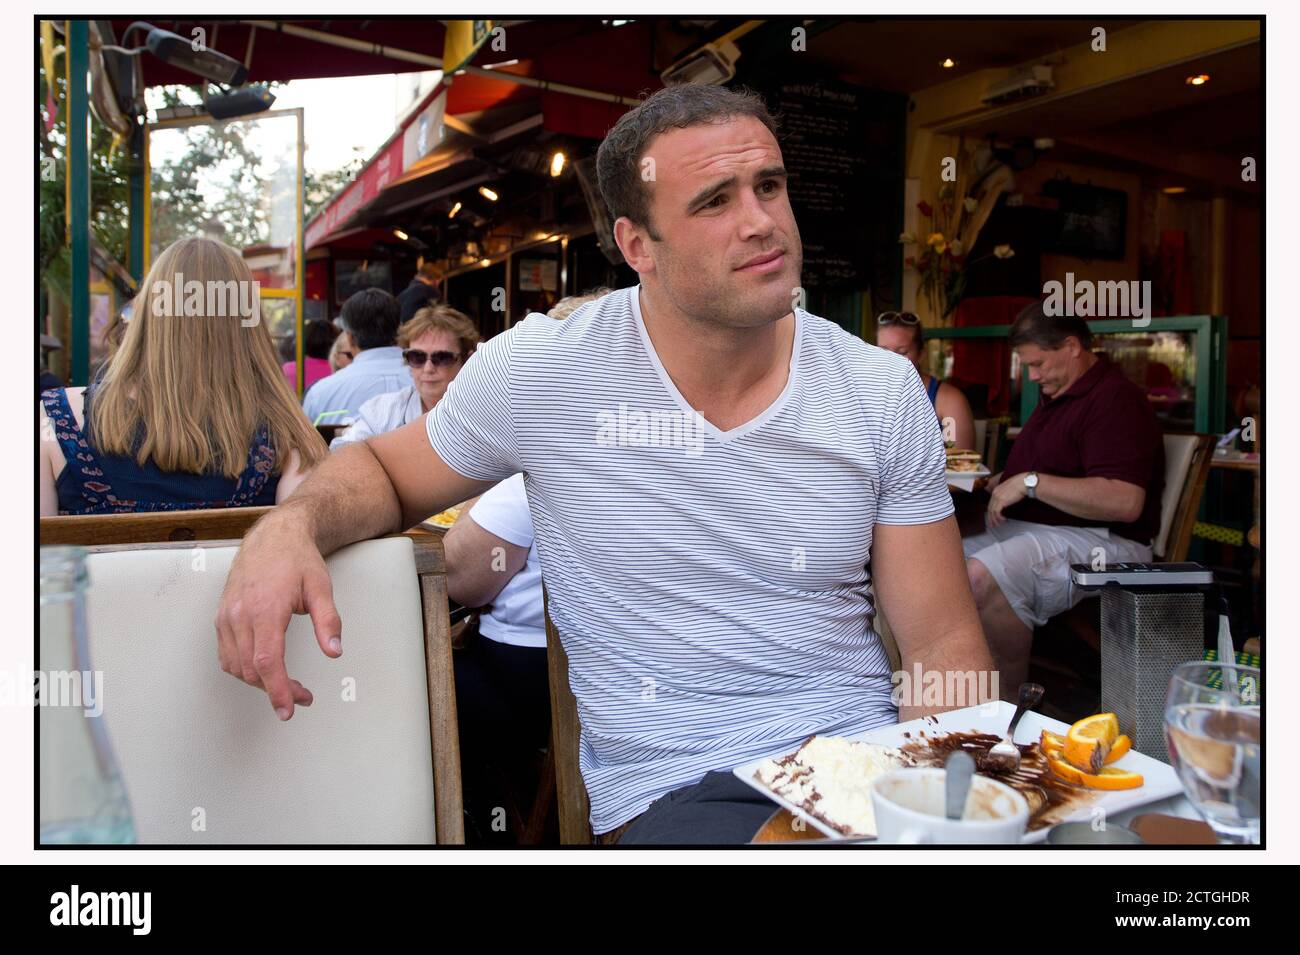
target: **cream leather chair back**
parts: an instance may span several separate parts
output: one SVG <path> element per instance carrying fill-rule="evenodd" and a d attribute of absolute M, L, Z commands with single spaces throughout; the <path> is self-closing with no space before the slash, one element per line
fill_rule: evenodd
<path fill-rule="evenodd" d="M 1159 559 L 1165 559 L 1171 530 L 1182 494 L 1190 473 L 1194 456 L 1200 441 L 1198 434 L 1167 434 L 1163 435 L 1165 462 L 1165 481 L 1162 494 L 1159 532 L 1152 545 L 1153 554 Z"/>
<path fill-rule="evenodd" d="M 295 617 L 286 637 L 286 669 L 314 693 L 314 704 L 281 724 L 264 694 L 219 669 L 213 620 L 235 548 L 186 546 L 93 553 L 89 557 L 88 623 L 93 667 L 104 672 L 104 719 L 125 780 L 140 843 L 205 845 L 345 843 L 428 844 L 435 842 L 435 806 L 423 621 L 412 543 L 405 537 L 356 543 L 328 559 L 336 604 L 343 621 L 344 656 L 332 661 L 319 650 L 307 617 Z"/>

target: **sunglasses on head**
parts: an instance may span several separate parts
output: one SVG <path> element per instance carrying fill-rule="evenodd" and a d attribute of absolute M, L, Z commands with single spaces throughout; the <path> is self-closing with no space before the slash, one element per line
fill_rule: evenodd
<path fill-rule="evenodd" d="M 882 325 L 901 324 L 911 326 L 919 325 L 920 320 L 915 314 L 908 312 L 904 312 L 889 311 L 880 314 L 877 319 L 878 325 Z"/>
<path fill-rule="evenodd" d="M 404 361 L 412 368 L 420 368 L 430 362 L 436 367 L 448 366 L 458 362 L 461 358 L 460 354 L 448 351 L 437 351 L 430 353 L 415 349 L 407 349 L 402 353 Z"/>

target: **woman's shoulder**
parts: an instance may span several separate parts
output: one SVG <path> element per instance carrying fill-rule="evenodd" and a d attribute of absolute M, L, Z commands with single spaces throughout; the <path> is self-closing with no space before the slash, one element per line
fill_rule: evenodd
<path fill-rule="evenodd" d="M 935 402 L 958 402 L 969 407 L 969 403 L 964 394 L 958 387 L 946 381 L 940 380 Z"/>
<path fill-rule="evenodd" d="M 42 399 L 39 405 L 41 413 L 47 415 L 50 408 L 66 404 L 67 408 L 71 411 L 78 426 L 82 424 L 85 390 L 85 386 L 74 386 L 49 389 L 42 394 Z"/>

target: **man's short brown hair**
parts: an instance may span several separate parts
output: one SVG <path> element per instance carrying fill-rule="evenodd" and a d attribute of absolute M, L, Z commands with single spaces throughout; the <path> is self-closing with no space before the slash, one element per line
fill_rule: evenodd
<path fill-rule="evenodd" d="M 597 152 L 597 172 L 600 191 L 613 222 L 623 216 L 647 230 L 653 240 L 660 240 L 650 220 L 650 195 L 647 183 L 654 178 L 642 176 L 642 160 L 650 140 L 666 131 L 713 123 L 723 123 L 736 117 L 747 116 L 760 120 L 776 137 L 777 125 L 761 97 L 751 90 L 683 83 L 660 89 L 621 117 L 605 137 Z"/>
<path fill-rule="evenodd" d="M 1076 337 L 1085 351 L 1091 347 L 1092 335 L 1085 320 L 1077 316 L 1046 316 L 1042 302 L 1036 302 L 1027 306 L 1017 315 L 1010 332 L 1010 344 L 1013 349 L 1030 343 L 1046 350 L 1055 350 L 1061 348 L 1068 337 Z"/>

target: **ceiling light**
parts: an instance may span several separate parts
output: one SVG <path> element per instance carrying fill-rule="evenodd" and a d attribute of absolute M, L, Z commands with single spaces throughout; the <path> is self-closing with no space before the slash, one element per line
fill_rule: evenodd
<path fill-rule="evenodd" d="M 953 59 L 949 58 L 945 58 L 941 63 L 942 68 L 949 69 L 954 68 L 957 64 Z"/>
<path fill-rule="evenodd" d="M 565 167 L 567 160 L 565 153 L 561 151 L 556 151 L 551 158 L 550 167 L 550 173 L 551 177 L 559 177 L 562 173 Z"/>
<path fill-rule="evenodd" d="M 478 190 L 479 194 L 490 201 L 496 202 L 499 198 L 498 194 L 490 188 L 481 185 Z"/>
<path fill-rule="evenodd" d="M 458 200 L 451 209 L 449 213 L 448 218 L 454 218 L 462 208 L 462 203 Z"/>
<path fill-rule="evenodd" d="M 1162 189 L 1162 193 L 1169 195 L 1176 195 L 1188 192 L 1187 187 L 1183 186 L 1169 186 Z"/>
<path fill-rule="evenodd" d="M 1185 81 L 1187 85 L 1196 86 L 1200 86 L 1209 82 L 1210 78 L 1209 74 L 1197 74 L 1199 75 L 1188 76 Z"/>
<path fill-rule="evenodd" d="M 409 235 L 405 232 L 399 229 L 394 229 L 393 234 L 399 239 L 403 241 L 407 241 L 409 239 Z"/>

